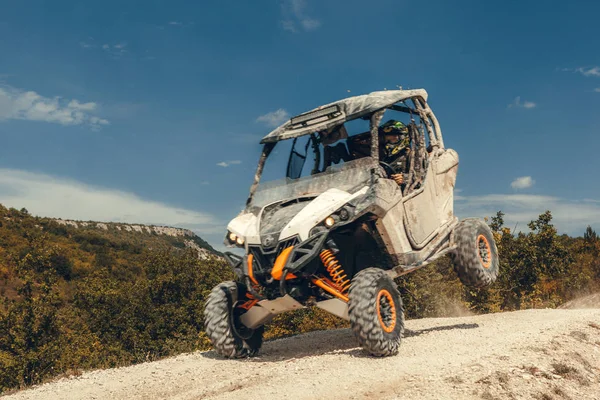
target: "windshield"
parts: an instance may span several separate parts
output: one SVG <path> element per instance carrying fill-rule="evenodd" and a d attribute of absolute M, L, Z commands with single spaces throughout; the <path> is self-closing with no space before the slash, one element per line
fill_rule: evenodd
<path fill-rule="evenodd" d="M 316 196 L 332 188 L 351 192 L 355 189 L 357 189 L 369 181 L 372 169 L 377 167 L 377 163 L 372 157 L 365 157 L 360 159 L 347 162 L 343 164 L 329 167 L 323 172 L 314 175 L 310 175 L 296 179 L 284 178 L 259 184 L 250 203 L 251 206 L 261 207 L 278 200 L 301 197 L 302 196 Z"/>
<path fill-rule="evenodd" d="M 341 165 L 347 162 L 371 155 L 370 142 L 369 119 L 357 119 L 345 123 L 333 128 L 326 132 L 316 132 L 312 134 L 292 139 L 279 141 L 276 145 L 266 161 L 262 176 L 261 181 L 266 182 L 283 178 L 296 179 L 321 173 L 334 165 Z"/>
<path fill-rule="evenodd" d="M 379 154 L 372 156 L 370 124 L 371 115 L 351 120 L 329 128 L 325 131 L 315 132 L 294 138 L 270 143 L 266 145 L 255 181 L 251 189 L 250 204 L 259 205 L 283 199 L 305 195 L 317 195 L 331 188 L 346 190 L 358 186 L 369 178 L 372 166 L 377 167 L 378 163 L 373 157 L 386 162 L 395 152 L 401 144 L 399 132 L 412 132 L 418 137 L 424 138 L 424 125 L 413 105 L 403 101 L 385 108 L 384 118 L 379 123 Z M 414 143 L 420 148 L 430 147 L 428 142 Z M 411 147 L 410 143 L 402 145 Z"/>

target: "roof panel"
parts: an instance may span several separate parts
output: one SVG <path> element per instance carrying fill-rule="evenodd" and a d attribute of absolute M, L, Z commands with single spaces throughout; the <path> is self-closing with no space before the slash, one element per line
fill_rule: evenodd
<path fill-rule="evenodd" d="M 271 142 L 298 137 L 319 131 L 324 130 L 349 120 L 352 120 L 386 107 L 408 98 L 417 96 L 422 98 L 427 102 L 428 93 L 423 89 L 416 89 L 412 90 L 391 90 L 373 92 L 365 95 L 361 95 L 347 98 L 324 105 L 307 112 L 316 111 L 330 106 L 337 105 L 342 112 L 342 116 L 322 123 L 296 129 L 291 129 L 291 122 L 289 120 L 271 132 L 262 139 L 261 143 Z"/>

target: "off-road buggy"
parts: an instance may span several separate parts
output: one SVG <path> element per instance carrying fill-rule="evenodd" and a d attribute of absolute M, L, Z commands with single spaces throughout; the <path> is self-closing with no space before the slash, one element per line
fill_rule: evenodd
<path fill-rule="evenodd" d="M 459 221 L 453 214 L 453 193 L 459 161 L 456 151 L 445 148 L 439 123 L 427 103 L 427 91 L 419 89 L 382 91 L 336 101 L 292 118 L 262 139 L 263 148 L 245 210 L 229 223 L 225 241 L 226 245 L 243 249 L 243 256 L 228 252 L 224 254 L 237 276 L 237 280 L 218 284 L 208 296 L 205 311 L 205 329 L 217 352 L 226 357 L 242 357 L 255 355 L 261 346 L 264 325 L 279 313 L 311 306 L 316 306 L 349 321 L 360 345 L 372 355 L 387 356 L 398 352 L 404 325 L 403 305 L 395 278 L 420 268 L 445 255 L 450 255 L 462 284 L 481 288 L 493 282 L 498 272 L 497 250 L 491 230 L 482 220 L 472 218 Z M 410 136 L 409 167 L 402 186 L 390 178 L 392 167 L 380 160 L 381 146 L 380 128 L 384 114 L 397 120 L 404 119 Z M 282 156 L 276 149 L 280 143 L 291 145 L 285 178 L 263 183 L 266 160 Z M 356 129 L 357 123 L 365 126 L 363 133 Z"/>

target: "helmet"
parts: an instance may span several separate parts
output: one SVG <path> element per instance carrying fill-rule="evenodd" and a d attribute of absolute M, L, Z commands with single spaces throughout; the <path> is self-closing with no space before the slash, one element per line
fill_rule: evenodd
<path fill-rule="evenodd" d="M 397 140 L 392 141 L 390 140 L 386 141 L 387 143 L 398 144 L 404 140 L 408 140 L 408 130 L 407 126 L 400 121 L 393 120 L 389 120 L 379 128 L 379 134 L 385 136 L 390 135 L 398 136 Z"/>
<path fill-rule="evenodd" d="M 385 132 L 389 132 L 393 129 L 402 130 L 406 132 L 408 131 L 408 130 L 405 124 L 400 121 L 397 121 L 392 119 L 390 120 L 389 120 L 381 126 Z"/>
<path fill-rule="evenodd" d="M 409 142 L 408 127 L 401 122 L 394 120 L 389 120 L 379 128 L 379 131 L 382 136 L 388 136 L 384 142 L 385 150 L 384 150 L 387 156 L 392 156 L 396 154 L 401 150 L 409 147 Z"/>

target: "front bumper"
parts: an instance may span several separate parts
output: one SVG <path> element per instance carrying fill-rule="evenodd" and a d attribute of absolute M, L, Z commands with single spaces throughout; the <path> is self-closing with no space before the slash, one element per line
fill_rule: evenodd
<path fill-rule="evenodd" d="M 257 276 L 256 271 L 262 271 L 262 282 L 266 283 L 265 275 L 271 283 L 274 280 L 280 281 L 280 285 L 282 289 L 282 295 L 288 294 L 284 291 L 286 279 L 292 274 L 296 277 L 301 275 L 304 268 L 319 255 L 323 248 L 328 237 L 330 231 L 323 231 L 312 236 L 308 239 L 300 243 L 281 249 L 277 254 L 269 257 L 269 253 L 265 254 L 260 246 L 249 246 L 249 253 L 242 257 L 230 252 L 225 252 L 225 258 L 238 277 L 240 279 L 250 286 L 249 282 L 254 281 L 261 278 Z M 253 263 L 250 269 L 248 261 L 250 257 Z M 291 251 L 286 251 L 289 247 L 293 247 Z"/>

